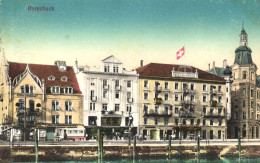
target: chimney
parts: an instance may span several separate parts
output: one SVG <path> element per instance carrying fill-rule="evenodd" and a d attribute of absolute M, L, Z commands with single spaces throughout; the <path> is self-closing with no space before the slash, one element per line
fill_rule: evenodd
<path fill-rule="evenodd" d="M 212 64 L 213 67 L 211 68 L 215 68 L 215 61 L 213 61 L 213 66 Z"/>
<path fill-rule="evenodd" d="M 140 67 L 143 67 L 143 60 L 140 60 Z"/>
<path fill-rule="evenodd" d="M 210 62 L 208 65 L 208 69 L 210 70 Z"/>
<path fill-rule="evenodd" d="M 225 58 L 223 61 L 223 68 L 226 68 L 227 64 L 227 60 Z"/>

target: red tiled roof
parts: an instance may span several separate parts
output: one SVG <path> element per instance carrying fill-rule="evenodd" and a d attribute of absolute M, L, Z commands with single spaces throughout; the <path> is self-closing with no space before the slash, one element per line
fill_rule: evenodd
<path fill-rule="evenodd" d="M 225 81 L 223 78 L 213 74 L 207 72 L 194 67 L 192 66 L 178 65 L 168 64 L 154 63 L 150 63 L 142 67 L 137 68 L 136 70 L 139 74 L 141 76 L 161 77 L 172 77 L 172 73 L 171 73 L 174 67 L 174 71 L 187 72 L 191 72 L 195 73 L 197 69 L 198 75 L 198 79 L 201 80 L 206 80 L 221 81 Z M 182 78 L 180 77 L 173 77 L 176 78 Z M 188 78 L 191 79 L 193 78 Z"/>
<path fill-rule="evenodd" d="M 60 86 L 61 88 L 65 86 L 69 86 L 73 87 L 73 94 L 81 94 L 81 93 L 76 76 L 76 75 L 72 67 L 71 66 L 67 66 L 67 70 L 63 72 L 61 71 L 59 71 L 58 66 L 54 65 L 49 65 L 33 64 L 29 64 L 30 71 L 34 74 L 42 81 L 44 78 L 46 91 L 49 95 L 50 91 L 50 87 L 53 86 Z M 27 64 L 23 63 L 9 62 L 9 77 L 10 75 L 12 81 L 18 75 L 24 72 L 26 68 Z M 65 76 L 69 79 L 66 81 L 61 81 L 61 77 L 62 77 Z M 55 80 L 48 80 L 48 77 L 51 76 L 52 74 L 55 78 Z M 63 93 L 63 89 L 61 89 L 61 93 Z"/>

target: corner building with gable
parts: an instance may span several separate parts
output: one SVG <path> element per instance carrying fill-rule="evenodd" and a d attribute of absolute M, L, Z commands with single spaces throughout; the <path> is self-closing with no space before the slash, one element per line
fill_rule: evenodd
<path fill-rule="evenodd" d="M 12 62 L 8 62 L 2 54 L 1 69 L 1 82 L 0 91 L 1 99 L 0 106 L 1 112 L 0 116 L 1 134 L 3 136 L 8 140 L 28 140 L 33 139 L 34 129 L 39 129 L 39 140 L 54 140 L 67 138 L 70 139 L 84 139 L 83 117 L 82 114 L 83 111 L 82 94 L 79 88 L 75 73 L 72 67 L 66 65 L 65 61 L 56 61 L 54 65 L 29 64 Z M 78 137 L 79 134 L 73 134 L 76 132 L 80 132 L 81 137 Z"/>

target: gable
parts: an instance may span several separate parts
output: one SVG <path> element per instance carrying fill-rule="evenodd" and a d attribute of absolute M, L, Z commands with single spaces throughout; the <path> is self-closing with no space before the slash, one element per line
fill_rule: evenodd
<path fill-rule="evenodd" d="M 112 55 L 108 57 L 101 61 L 104 63 L 113 63 L 122 64 L 122 62 L 117 59 L 117 58 Z"/>

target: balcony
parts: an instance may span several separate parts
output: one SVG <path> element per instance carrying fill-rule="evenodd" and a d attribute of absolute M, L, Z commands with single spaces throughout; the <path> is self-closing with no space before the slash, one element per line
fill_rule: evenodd
<path fill-rule="evenodd" d="M 109 89 L 109 85 L 103 85 L 103 89 L 108 90 Z"/>
<path fill-rule="evenodd" d="M 97 96 L 92 96 L 90 97 L 91 101 L 96 102 L 97 100 Z"/>
<path fill-rule="evenodd" d="M 187 111 L 180 111 L 179 113 L 179 117 L 181 117 L 190 118 L 195 117 L 195 113 Z"/>
<path fill-rule="evenodd" d="M 116 111 L 112 110 L 108 111 L 102 110 L 101 112 L 102 116 L 111 117 L 121 117 L 123 115 L 123 111 Z"/>
<path fill-rule="evenodd" d="M 195 100 L 182 100 L 181 103 L 183 105 L 195 105 Z"/>
<path fill-rule="evenodd" d="M 224 118 L 225 116 L 226 115 L 222 112 L 220 113 L 216 113 L 212 112 L 213 113 L 209 112 L 208 112 L 206 113 L 202 113 L 202 117 L 207 118 Z"/>
<path fill-rule="evenodd" d="M 149 112 L 144 112 L 144 115 L 142 116 L 149 117 L 171 117 L 172 115 L 172 113 L 168 112 L 166 112 L 160 113 L 151 111 L 148 113 Z"/>
<path fill-rule="evenodd" d="M 186 88 L 183 88 L 183 93 L 185 94 L 189 94 L 190 93 L 190 89 Z"/>
<path fill-rule="evenodd" d="M 210 89 L 210 94 L 215 95 L 217 94 L 217 90 L 216 89 L 212 89 L 211 91 Z"/>
<path fill-rule="evenodd" d="M 211 108 L 212 107 L 216 107 L 218 104 L 216 100 L 211 100 L 210 103 Z"/>
<path fill-rule="evenodd" d="M 162 87 L 161 86 L 157 86 L 153 89 L 157 92 L 161 92 L 162 91 Z"/>
<path fill-rule="evenodd" d="M 24 114 L 25 113 L 25 109 L 23 108 L 17 108 L 17 114 Z"/>
<path fill-rule="evenodd" d="M 121 90 L 123 88 L 120 86 L 115 86 L 115 90 Z"/>
<path fill-rule="evenodd" d="M 162 98 L 154 98 L 155 104 L 158 105 L 162 104 Z"/>
<path fill-rule="evenodd" d="M 134 99 L 133 101 L 133 98 L 127 98 L 127 102 L 129 103 L 133 103 Z"/>
<path fill-rule="evenodd" d="M 39 115 L 40 111 L 38 107 L 37 109 L 29 109 L 28 112 L 30 114 L 34 114 Z"/>

